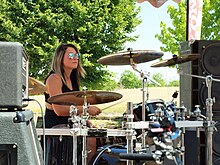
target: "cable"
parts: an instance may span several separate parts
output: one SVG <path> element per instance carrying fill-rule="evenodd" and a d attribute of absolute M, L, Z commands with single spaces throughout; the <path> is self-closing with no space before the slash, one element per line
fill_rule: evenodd
<path fill-rule="evenodd" d="M 103 153 L 107 150 L 113 147 L 123 147 L 123 145 L 114 144 L 109 146 L 108 146 L 101 151 L 97 156 L 92 165 L 96 165 L 97 162 L 100 158 Z"/>
<path fill-rule="evenodd" d="M 33 101 L 37 102 L 40 108 L 42 117 L 43 127 L 43 164 L 46 165 L 46 158 L 45 160 L 46 156 L 46 152 L 45 147 L 46 149 L 46 144 L 45 129 L 45 120 L 44 116 L 43 109 L 39 101 L 35 99 L 25 98 L 23 98 L 23 101 Z"/>

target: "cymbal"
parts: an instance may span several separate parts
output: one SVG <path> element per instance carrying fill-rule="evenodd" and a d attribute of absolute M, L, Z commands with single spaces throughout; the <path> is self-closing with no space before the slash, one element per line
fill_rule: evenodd
<path fill-rule="evenodd" d="M 135 51 L 123 51 L 118 53 L 112 54 L 105 56 L 104 56 L 99 59 L 98 60 L 99 63 L 106 65 L 131 65 L 133 63 L 137 64 L 138 63 L 142 63 L 154 60 L 159 58 L 163 56 L 163 52 L 159 52 L 152 50 L 137 50 Z"/>
<path fill-rule="evenodd" d="M 48 102 L 55 104 L 64 105 L 83 105 L 84 103 L 84 99 L 86 98 L 87 103 L 89 103 L 91 105 L 95 104 L 99 104 L 106 103 L 118 100 L 118 99 L 122 98 L 122 95 L 118 93 L 114 92 L 98 91 L 76 91 L 72 92 L 68 92 L 50 97 L 48 100 Z"/>
<path fill-rule="evenodd" d="M 28 80 L 29 94 L 30 95 L 37 95 L 42 94 L 46 91 L 46 87 L 43 83 L 38 80 L 35 79 L 31 77 L 29 77 Z"/>
<path fill-rule="evenodd" d="M 160 67 L 171 66 L 177 64 L 179 64 L 191 61 L 198 59 L 200 55 L 198 54 L 186 54 L 188 55 L 175 56 L 177 55 L 173 56 L 173 58 L 165 60 L 160 61 L 151 65 L 151 67 Z"/>

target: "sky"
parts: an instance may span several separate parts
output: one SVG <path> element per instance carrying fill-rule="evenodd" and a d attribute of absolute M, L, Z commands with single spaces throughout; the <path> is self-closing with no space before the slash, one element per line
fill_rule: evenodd
<path fill-rule="evenodd" d="M 141 6 L 141 10 L 138 16 L 142 21 L 142 22 L 138 27 L 137 25 L 135 32 L 131 34 L 134 35 L 138 35 L 139 37 L 135 42 L 127 43 L 125 45 L 125 50 L 127 50 L 127 48 L 131 48 L 135 51 L 136 50 L 150 50 L 161 51 L 160 49 L 161 43 L 156 37 L 155 39 L 155 35 L 160 33 L 160 22 L 162 21 L 168 25 L 168 27 L 173 25 L 172 24 L 171 19 L 167 13 L 167 9 L 168 5 L 178 6 L 177 5 L 174 1 L 169 0 L 159 8 L 156 8 L 152 6 L 149 2 L 137 3 L 137 6 Z M 177 69 L 175 68 L 163 67 L 156 67 L 154 68 L 149 66 L 152 64 L 159 61 L 160 60 L 155 60 L 151 61 L 137 64 L 137 69 L 145 73 L 149 73 L 150 77 L 157 73 L 161 73 L 162 74 L 164 79 L 168 81 L 177 80 L 179 79 L 179 75 L 177 73 Z M 138 76 L 141 74 L 136 71 L 134 71 L 130 65 L 122 65 L 120 66 L 108 66 L 109 70 L 113 71 L 113 72 L 117 73 L 117 77 L 120 78 L 121 72 L 122 74 L 125 70 L 129 70 L 133 72 Z M 163 60 L 172 58 L 172 54 L 168 52 L 164 52 L 164 54 L 162 58 Z"/>

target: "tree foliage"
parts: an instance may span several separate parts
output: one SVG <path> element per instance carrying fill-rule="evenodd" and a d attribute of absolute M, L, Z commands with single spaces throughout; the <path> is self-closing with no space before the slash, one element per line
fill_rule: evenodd
<path fill-rule="evenodd" d="M 178 5 L 177 9 L 173 6 L 169 6 L 167 11 L 171 18 L 173 27 L 167 27 L 167 25 L 163 22 L 160 23 L 161 30 L 160 34 L 155 35 L 163 45 L 162 45 L 160 49 L 165 52 L 170 52 L 174 54 L 179 54 L 179 44 L 182 42 L 186 41 L 186 12 L 187 6 L 186 1 L 182 0 Z M 219 32 L 220 26 L 220 1 L 212 0 L 203 0 L 203 12 L 202 23 L 201 40 L 219 40 L 220 38 Z"/>
<path fill-rule="evenodd" d="M 164 79 L 162 74 L 160 73 L 155 73 L 154 75 L 153 73 L 152 80 L 154 81 L 149 81 L 148 85 L 149 83 L 149 87 L 158 87 L 159 85 L 154 82 L 156 82 L 160 84 L 160 87 L 163 87 L 167 85 L 166 80 Z"/>
<path fill-rule="evenodd" d="M 174 87 L 178 87 L 179 85 L 179 80 L 173 80 L 169 82 L 167 86 Z"/>
<path fill-rule="evenodd" d="M 135 1 L 125 0 L 47 0 L 2 0 L 0 7 L 0 41 L 21 42 L 25 48 L 29 56 L 29 75 L 35 77 L 42 79 L 47 75 L 50 70 L 51 59 L 55 49 L 59 43 L 72 43 L 78 46 L 83 57 L 82 60 L 84 66 L 87 72 L 87 79 L 82 82 L 82 84 L 90 84 L 91 88 L 97 85 L 102 86 L 106 81 L 111 79 L 112 74 L 101 65 L 97 63 L 97 59 L 105 55 L 122 50 L 125 42 L 135 40 L 136 37 L 129 36 L 140 22 L 140 20 L 136 17 L 140 9 L 135 7 Z"/>
<path fill-rule="evenodd" d="M 141 80 L 139 79 L 138 78 L 134 73 L 128 70 L 125 70 L 121 75 L 121 77 L 119 81 L 119 84 L 123 86 L 122 87 L 126 89 L 140 88 L 142 87 L 141 83 L 142 84 Z"/>

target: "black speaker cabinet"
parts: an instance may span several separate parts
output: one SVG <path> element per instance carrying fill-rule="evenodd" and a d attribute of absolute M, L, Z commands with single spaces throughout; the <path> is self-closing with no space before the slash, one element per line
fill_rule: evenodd
<path fill-rule="evenodd" d="M 208 96 L 208 90 L 206 82 L 206 77 L 211 75 L 213 79 L 220 79 L 220 40 L 196 40 L 194 41 L 188 41 L 181 43 L 181 55 L 194 54 L 199 54 L 199 59 L 189 62 L 183 63 L 179 66 L 181 70 L 188 75 L 180 74 L 180 100 L 189 111 L 194 111 L 196 105 L 199 105 L 202 112 L 202 114 L 206 116 L 207 111 L 206 104 L 206 100 Z M 200 132 L 200 136 L 198 139 L 196 136 L 196 131 L 188 130 L 185 135 L 185 147 L 186 165 L 201 165 L 205 164 L 205 135 L 204 131 Z M 220 122 L 220 82 L 212 81 L 211 88 L 211 96 L 215 101 L 212 108 L 213 114 L 213 120 Z M 213 133 L 213 164 L 220 163 L 220 147 L 219 134 L 220 130 Z M 195 77 L 189 75 L 199 76 L 199 78 Z"/>
<path fill-rule="evenodd" d="M 23 47 L 20 43 L 16 42 L 0 42 L 0 108 L 21 108 L 27 105 L 27 102 L 23 102 L 23 98 L 27 98 L 28 96 L 28 57 Z"/>
<path fill-rule="evenodd" d="M 180 67 L 184 73 L 192 75 L 200 76 L 202 78 L 196 78 L 191 76 L 185 75 L 180 75 L 180 99 L 183 103 L 185 107 L 192 111 L 195 109 L 195 105 L 200 105 L 200 108 L 203 114 L 206 115 L 206 100 L 208 96 L 208 89 L 206 85 L 206 77 L 211 75 L 213 79 L 220 79 L 220 41 L 216 40 L 196 40 L 192 42 L 188 41 L 181 44 L 181 55 L 190 54 L 199 54 L 199 59 L 181 64 Z M 213 106 L 213 120 L 220 120 L 220 82 L 212 81 L 211 90 L 211 97 L 215 99 Z"/>
<path fill-rule="evenodd" d="M 34 124 L 33 118 L 33 114 L 30 110 L 11 112 L 7 111 L 0 111 L 0 165 L 42 165 L 43 163 L 42 149 L 38 140 L 35 127 Z"/>

